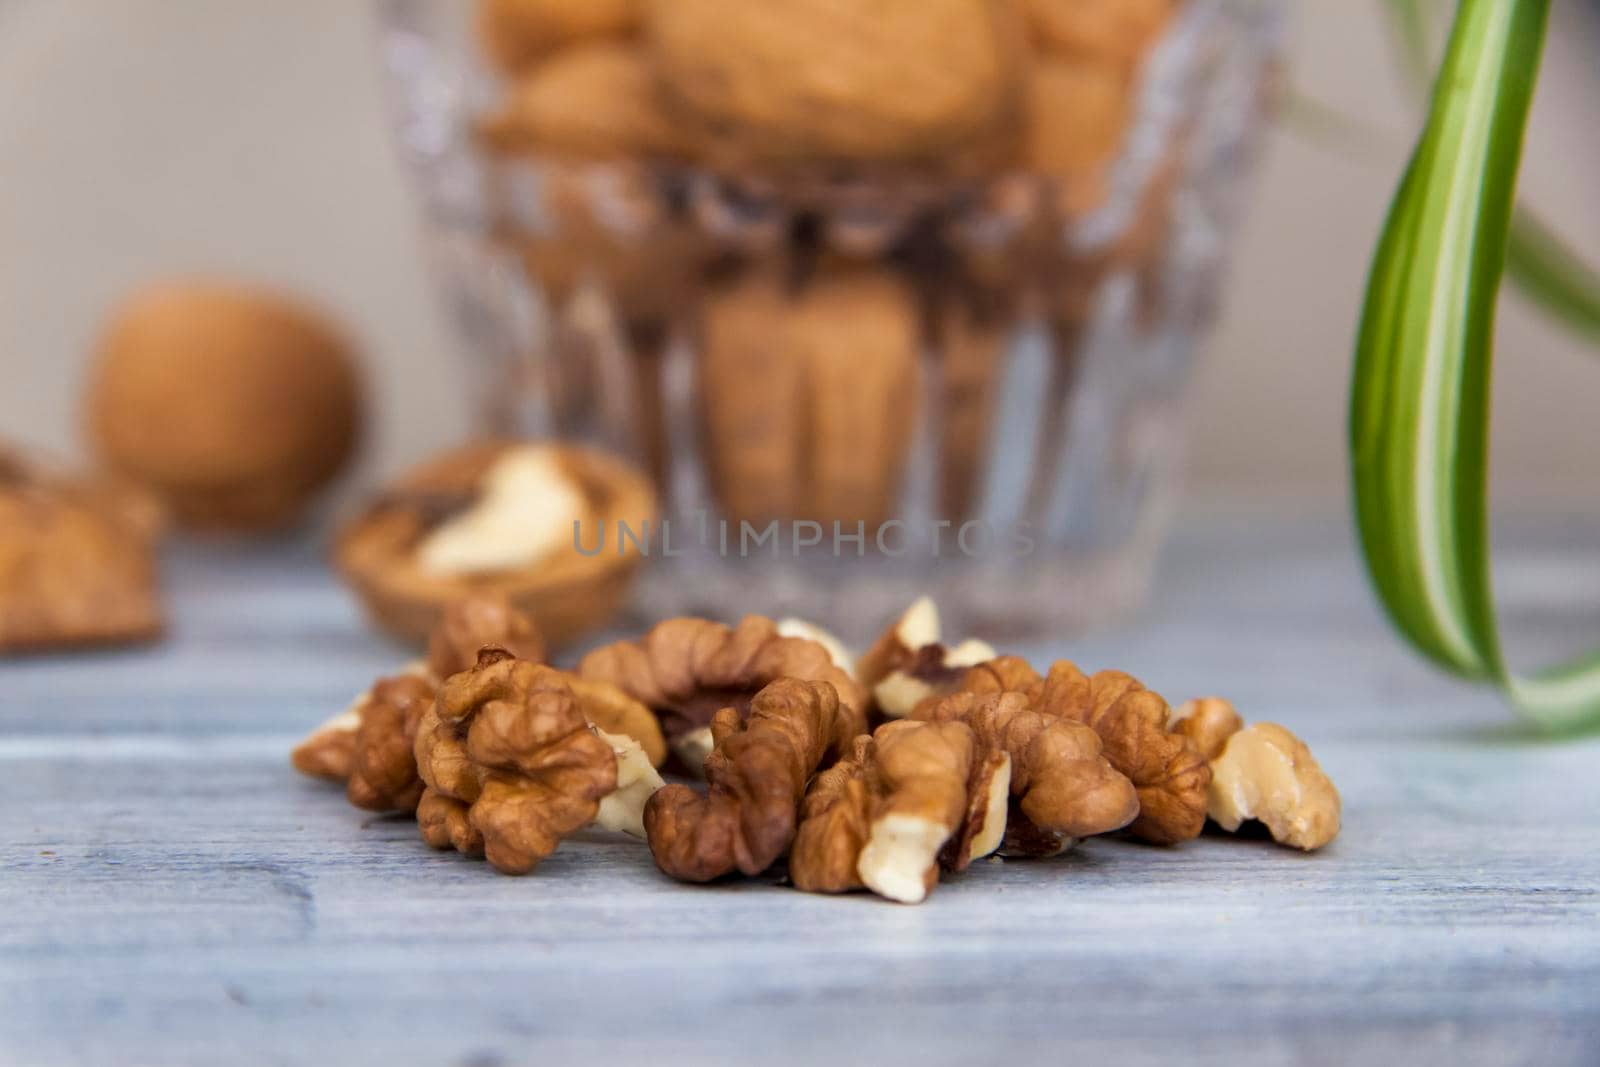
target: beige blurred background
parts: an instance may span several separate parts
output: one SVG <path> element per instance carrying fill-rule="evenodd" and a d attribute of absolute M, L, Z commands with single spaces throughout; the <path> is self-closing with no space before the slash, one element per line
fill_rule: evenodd
<path fill-rule="evenodd" d="M 378 419 L 365 474 L 386 471 L 466 432 L 467 414 L 454 381 L 459 353 L 423 273 L 413 203 L 387 139 L 367 2 L 344 0 L 0 0 L 0 434 L 66 453 L 77 451 L 77 382 L 104 309 L 129 287 L 163 273 L 222 270 L 312 294 L 340 317 L 365 346 Z M 1351 115 L 1380 133 L 1371 144 L 1333 144 L 1282 125 L 1272 136 L 1237 256 L 1223 320 L 1197 375 L 1188 481 L 1192 495 L 1281 492 L 1337 504 L 1344 495 L 1344 407 L 1350 348 L 1367 258 L 1417 119 L 1378 18 L 1378 0 L 1288 0 L 1299 12 L 1290 70 L 1297 92 Z M 1600 496 L 1600 353 L 1586 350 L 1513 297 L 1502 304 L 1494 476 L 1500 501 L 1558 501 L 1589 508 Z M 1594 261 L 1600 258 L 1600 132 L 1595 123 L 1600 47 L 1580 0 L 1559 0 L 1525 171 L 1524 194 Z"/>

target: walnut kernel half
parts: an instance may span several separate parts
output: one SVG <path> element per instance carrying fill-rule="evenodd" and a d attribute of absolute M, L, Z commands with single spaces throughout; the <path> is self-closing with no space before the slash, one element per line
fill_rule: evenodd
<path fill-rule="evenodd" d="M 1236 831 L 1246 819 L 1257 819 L 1266 825 L 1275 842 L 1308 851 L 1324 847 L 1339 833 L 1341 818 L 1340 795 L 1303 742 L 1283 726 L 1272 723 L 1256 723 L 1230 736 L 1220 755 L 1213 762 L 1207 814 L 1226 831 Z"/>

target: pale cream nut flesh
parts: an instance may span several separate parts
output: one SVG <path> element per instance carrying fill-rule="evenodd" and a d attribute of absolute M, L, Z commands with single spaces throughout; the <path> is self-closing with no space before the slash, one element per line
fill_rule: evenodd
<path fill-rule="evenodd" d="M 584 516 L 586 505 L 582 490 L 562 469 L 555 449 L 534 445 L 509 448 L 493 463 L 480 482 L 480 497 L 469 510 L 446 521 L 426 537 L 417 549 L 419 569 L 430 576 L 441 577 L 509 570 L 529 566 L 573 541 L 573 524 Z"/>
<path fill-rule="evenodd" d="M 778 635 L 785 637 L 795 637 L 811 641 L 822 646 L 827 652 L 834 665 L 853 678 L 855 677 L 854 666 L 855 660 L 842 641 L 826 629 L 801 619 L 791 617 L 778 620 L 776 624 Z"/>
<path fill-rule="evenodd" d="M 998 771 L 992 776 L 981 828 L 973 837 L 968 850 L 968 861 L 974 861 L 996 852 L 1002 844 L 1007 824 L 1010 797 L 1011 761 L 1009 754 L 1002 753 L 1003 761 Z"/>
<path fill-rule="evenodd" d="M 644 808 L 649 798 L 664 782 L 637 741 L 629 737 L 608 733 L 590 724 L 591 731 L 610 746 L 617 759 L 617 788 L 601 800 L 594 823 L 601 828 L 644 839 L 646 835 L 643 819 Z"/>
<path fill-rule="evenodd" d="M 857 861 L 857 872 L 865 885 L 879 895 L 898 902 L 912 904 L 923 902 L 927 895 L 929 871 L 935 868 L 938 854 L 952 832 L 952 828 L 936 821 L 911 815 L 890 814 L 876 821 Z"/>

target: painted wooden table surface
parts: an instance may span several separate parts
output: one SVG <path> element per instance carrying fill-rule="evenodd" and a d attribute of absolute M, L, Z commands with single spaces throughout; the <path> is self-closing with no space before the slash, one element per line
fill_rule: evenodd
<path fill-rule="evenodd" d="M 865 897 L 821 898 L 758 882 L 695 889 L 666 882 L 637 843 L 595 835 L 570 842 L 533 877 L 518 879 L 422 846 L 408 821 L 365 817 L 287 767 L 289 745 L 395 660 L 397 651 L 371 636 L 309 546 L 179 550 L 171 562 L 174 634 L 155 650 L 6 662 L 0 678 L 0 1063 L 452 1063 L 673 1062 L 713 1055 L 755 1062 L 1077 1063 L 1600 1062 L 1600 741 L 1542 745 L 1502 729 L 1507 715 L 1492 696 L 1438 676 L 1403 652 L 1373 607 L 1341 523 L 1244 519 L 1185 522 L 1152 609 L 1137 627 L 1030 652 L 1134 670 L 1173 699 L 1220 691 L 1250 716 L 1284 721 L 1304 735 L 1345 795 L 1344 835 L 1313 857 L 1217 835 L 1169 851 L 1100 839 L 1055 862 L 983 864 L 914 908 Z M 1553 652 L 1595 634 L 1600 582 L 1595 527 L 1546 521 L 1517 532 L 1502 555 L 1501 577 L 1523 653 Z"/>

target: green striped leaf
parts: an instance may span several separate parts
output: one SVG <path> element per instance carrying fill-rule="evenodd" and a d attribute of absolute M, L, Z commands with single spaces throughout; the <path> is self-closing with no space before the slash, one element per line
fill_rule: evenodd
<path fill-rule="evenodd" d="M 1358 340 L 1351 402 L 1350 439 L 1355 503 L 1361 542 L 1374 583 L 1395 624 L 1416 647 L 1440 665 L 1467 677 L 1497 682 L 1528 717 L 1549 729 L 1574 729 L 1600 723 L 1600 656 L 1530 677 L 1513 674 L 1504 661 L 1495 616 L 1489 556 L 1486 477 L 1494 310 L 1505 266 L 1522 142 L 1548 16 L 1549 0 L 1463 0 L 1458 9 L 1445 59 L 1435 85 L 1429 119 L 1394 200 L 1372 266 Z"/>

